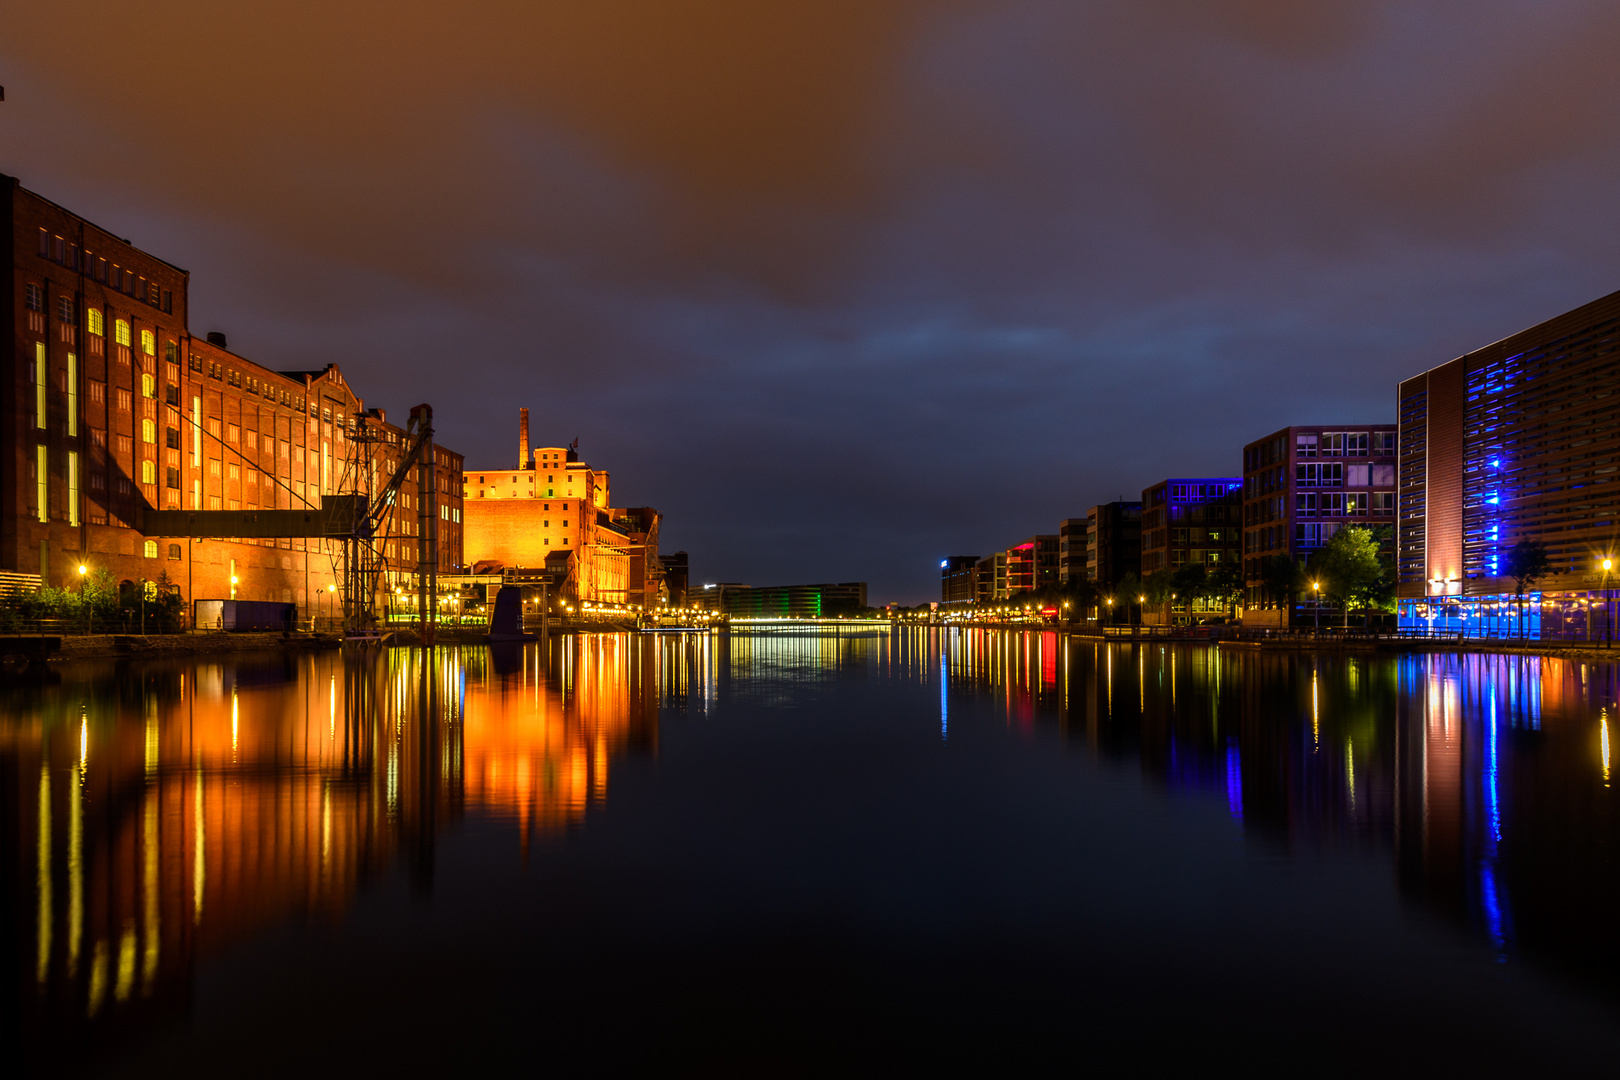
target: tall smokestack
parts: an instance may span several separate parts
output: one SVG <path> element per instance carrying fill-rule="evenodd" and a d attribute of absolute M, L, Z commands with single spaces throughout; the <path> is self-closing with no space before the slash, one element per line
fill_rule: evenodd
<path fill-rule="evenodd" d="M 529 411 L 528 407 L 521 407 L 520 412 L 520 444 L 519 469 L 530 469 L 532 460 L 530 448 L 529 429 Z"/>

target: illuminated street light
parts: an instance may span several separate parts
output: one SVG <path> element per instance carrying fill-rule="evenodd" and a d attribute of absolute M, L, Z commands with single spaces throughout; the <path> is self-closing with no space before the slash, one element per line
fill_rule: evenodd
<path fill-rule="evenodd" d="M 82 576 L 86 575 L 88 571 L 88 567 L 84 564 L 78 564 L 77 570 L 78 574 Z"/>

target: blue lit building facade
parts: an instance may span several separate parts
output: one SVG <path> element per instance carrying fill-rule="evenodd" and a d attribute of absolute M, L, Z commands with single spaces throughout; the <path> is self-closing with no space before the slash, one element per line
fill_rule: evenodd
<path fill-rule="evenodd" d="M 1400 383 L 1398 394 L 1400 424 L 1397 523 L 1398 594 L 1402 627 L 1476 636 L 1514 636 L 1520 632 L 1521 612 L 1504 559 L 1520 539 L 1536 539 L 1545 545 L 1553 569 L 1522 606 L 1523 631 L 1529 637 L 1601 638 L 1612 631 L 1613 587 L 1620 579 L 1602 569 L 1606 557 L 1619 562 L 1616 525 L 1620 525 L 1620 293 L 1614 293 Z"/>

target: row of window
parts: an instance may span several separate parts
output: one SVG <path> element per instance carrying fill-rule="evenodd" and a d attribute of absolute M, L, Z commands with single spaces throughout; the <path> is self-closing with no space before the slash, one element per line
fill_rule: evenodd
<path fill-rule="evenodd" d="M 85 276 L 166 312 L 172 313 L 172 291 L 161 289 L 158 283 L 96 255 L 87 249 L 81 251 L 77 244 L 41 228 L 38 232 L 38 255 L 77 273 L 82 272 Z"/>
<path fill-rule="evenodd" d="M 1393 492 L 1351 493 L 1322 493 L 1296 494 L 1295 509 L 1296 517 L 1335 516 L 1366 516 L 1370 513 L 1378 515 L 1392 515 L 1394 511 L 1395 496 Z"/>
<path fill-rule="evenodd" d="M 1314 434 L 1297 434 L 1296 439 L 1296 456 L 1301 458 L 1343 456 L 1391 456 L 1395 453 L 1396 433 L 1392 431 L 1378 432 L 1341 432 Z"/>

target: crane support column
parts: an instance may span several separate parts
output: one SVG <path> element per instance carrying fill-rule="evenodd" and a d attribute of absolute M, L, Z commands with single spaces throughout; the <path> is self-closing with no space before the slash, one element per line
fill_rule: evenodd
<path fill-rule="evenodd" d="M 436 476 L 437 472 L 433 434 L 431 405 L 423 404 L 411 410 L 412 426 L 418 430 L 421 440 L 421 451 L 418 457 L 418 607 L 420 640 L 424 646 L 433 646 L 436 628 L 438 544 L 438 506 Z"/>

